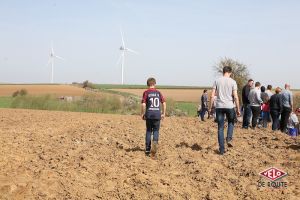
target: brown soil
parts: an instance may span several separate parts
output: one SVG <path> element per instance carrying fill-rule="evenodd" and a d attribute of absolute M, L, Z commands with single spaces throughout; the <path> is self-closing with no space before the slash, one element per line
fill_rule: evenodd
<path fill-rule="evenodd" d="M 217 141 L 216 126 L 212 121 L 200 122 L 194 118 L 166 118 L 162 123 L 158 156 L 156 160 L 144 156 L 144 141 L 145 123 L 137 116 L 129 116 L 28 110 L 0 109 L 0 199 L 170 199 L 300 199 L 300 172 L 299 137 L 295 140 L 281 133 L 274 133 L 267 130 L 242 130 L 236 127 L 233 146 L 224 156 L 218 155 L 216 151 L 218 147 Z M 288 187 L 284 189 L 257 188 L 257 183 L 261 178 L 258 173 L 272 166 L 277 167 L 289 174 L 282 181 L 288 182 Z"/>
<path fill-rule="evenodd" d="M 69 85 L 0 85 L 0 96 L 11 96 L 14 92 L 18 90 L 25 89 L 27 90 L 29 94 L 35 95 L 46 94 L 53 94 L 59 96 L 81 96 L 87 92 L 82 88 L 76 87 Z"/>

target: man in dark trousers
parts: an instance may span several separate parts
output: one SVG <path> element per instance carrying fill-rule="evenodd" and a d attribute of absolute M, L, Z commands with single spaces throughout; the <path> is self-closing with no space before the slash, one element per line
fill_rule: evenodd
<path fill-rule="evenodd" d="M 208 115 L 208 119 L 210 115 L 209 113 L 208 106 L 208 94 L 207 89 L 204 89 L 203 94 L 201 97 L 201 107 L 200 116 L 202 121 L 206 121 L 204 119 L 204 117 L 207 111 Z"/>
<path fill-rule="evenodd" d="M 247 84 L 243 87 L 242 91 L 242 95 L 243 111 L 243 121 L 242 128 L 247 129 L 248 129 L 250 121 L 251 115 L 252 114 L 251 111 L 250 102 L 248 98 L 250 91 L 250 90 L 253 85 L 254 81 L 251 79 L 249 79 Z"/>
<path fill-rule="evenodd" d="M 290 86 L 289 84 L 285 84 L 285 88 L 281 93 L 282 104 L 283 108 L 282 110 L 280 124 L 280 128 L 281 132 L 285 133 L 287 130 L 287 125 L 289 117 L 293 109 L 293 96 L 291 91 L 290 90 Z"/>
<path fill-rule="evenodd" d="M 155 88 L 156 82 L 157 81 L 153 78 L 148 78 L 147 83 L 148 88 L 143 94 L 141 108 L 141 116 L 143 120 L 146 120 L 146 124 L 145 151 L 146 156 L 149 156 L 151 151 L 152 156 L 155 157 L 157 152 L 159 136 L 160 123 L 161 119 L 164 119 L 166 111 L 166 103 L 162 93 Z M 153 138 L 152 149 L 151 146 L 151 137 L 153 133 Z"/>
<path fill-rule="evenodd" d="M 261 86 L 260 82 L 256 82 L 255 85 L 255 87 L 250 90 L 250 92 L 248 96 L 248 98 L 250 102 L 250 106 L 252 113 L 252 129 L 255 129 L 257 125 L 259 116 L 261 112 L 261 106 L 263 103 L 262 99 L 261 98 L 261 92 L 260 88 Z"/>
<path fill-rule="evenodd" d="M 281 90 L 278 86 L 275 91 L 275 94 L 271 96 L 270 101 L 270 112 L 272 119 L 272 130 L 275 131 L 279 130 L 280 126 L 279 118 L 281 113 L 282 113 L 282 104 L 281 93 L 280 95 Z"/>

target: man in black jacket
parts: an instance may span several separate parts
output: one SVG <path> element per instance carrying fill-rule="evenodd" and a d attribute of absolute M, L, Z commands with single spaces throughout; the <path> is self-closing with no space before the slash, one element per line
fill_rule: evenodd
<path fill-rule="evenodd" d="M 279 117 L 282 112 L 283 107 L 282 104 L 282 98 L 280 94 L 281 90 L 281 88 L 277 87 L 275 91 L 275 94 L 271 96 L 269 104 L 270 104 L 270 112 L 272 119 L 273 123 L 272 124 L 272 130 L 275 131 L 279 129 L 280 128 Z"/>
<path fill-rule="evenodd" d="M 248 97 L 250 90 L 253 85 L 254 81 L 251 79 L 249 79 L 247 84 L 243 87 L 242 91 L 242 95 L 243 111 L 243 123 L 242 128 L 248 129 L 249 123 L 250 123 L 251 113 L 250 103 Z"/>

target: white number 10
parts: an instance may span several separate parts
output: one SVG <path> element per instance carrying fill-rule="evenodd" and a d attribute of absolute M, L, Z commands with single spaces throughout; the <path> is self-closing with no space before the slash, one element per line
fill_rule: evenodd
<path fill-rule="evenodd" d="M 159 102 L 160 104 L 159 99 L 160 98 L 155 97 L 157 98 L 150 98 L 151 103 L 150 107 L 153 107 L 158 108 L 159 106 Z"/>

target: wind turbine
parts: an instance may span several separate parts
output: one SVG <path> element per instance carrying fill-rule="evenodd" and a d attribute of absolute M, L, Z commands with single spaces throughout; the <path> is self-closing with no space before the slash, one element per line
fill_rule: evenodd
<path fill-rule="evenodd" d="M 122 30 L 120 27 L 120 31 L 122 40 L 122 46 L 118 49 L 122 52 L 121 53 L 120 57 L 117 63 L 118 65 L 121 59 L 121 68 L 122 74 L 121 72 L 122 76 L 122 80 L 121 82 L 123 86 L 124 82 L 124 68 L 125 56 L 126 52 L 130 52 L 132 53 L 139 54 L 139 53 L 133 50 L 126 47 L 125 44 Z"/>
<path fill-rule="evenodd" d="M 49 56 L 49 59 L 47 65 L 48 67 L 51 62 L 51 82 L 53 85 L 54 81 L 54 77 L 53 79 L 54 73 L 54 62 L 55 58 L 63 60 L 65 60 L 65 59 L 61 57 L 56 55 L 54 52 L 53 46 L 53 42 L 51 42 L 51 48 Z"/>

